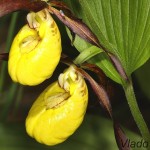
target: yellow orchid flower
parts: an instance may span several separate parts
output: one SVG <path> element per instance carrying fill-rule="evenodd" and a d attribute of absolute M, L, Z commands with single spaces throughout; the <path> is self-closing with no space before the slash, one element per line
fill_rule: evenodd
<path fill-rule="evenodd" d="M 50 77 L 51 77 L 60 59 L 61 53 L 61 39 L 59 30 L 55 22 L 47 10 L 46 9 L 36 13 L 32 12 L 28 14 L 27 18 L 28 22 L 28 24 L 23 27 L 16 36 L 12 44 L 9 56 L 8 66 L 8 70 L 11 77 L 13 81 L 18 82 L 25 85 L 35 85 L 39 84 Z"/>
<path fill-rule="evenodd" d="M 43 143 L 47 145 L 55 145 L 60 143 L 64 141 L 71 135 L 72 135 L 82 122 L 86 111 L 88 100 L 88 90 L 86 84 L 84 80 L 80 74 L 76 72 L 74 66 L 70 66 L 64 73 L 60 74 L 58 81 L 55 82 L 45 89 L 43 93 L 39 96 L 32 106 L 26 119 L 26 128 L 27 132 L 31 137 L 35 138 L 38 142 Z"/>

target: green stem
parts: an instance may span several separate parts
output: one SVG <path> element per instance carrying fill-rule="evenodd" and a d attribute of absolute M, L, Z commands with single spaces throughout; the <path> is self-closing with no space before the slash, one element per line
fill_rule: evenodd
<path fill-rule="evenodd" d="M 15 93 L 16 95 L 17 91 L 18 84 L 14 83 L 12 84 L 11 85 L 8 92 L 9 93 L 8 96 L 5 96 L 4 99 L 6 102 L 2 109 L 0 113 L 0 121 L 2 121 L 3 122 L 4 120 L 5 122 L 8 116 L 9 111 L 13 102 L 15 98 Z"/>
<path fill-rule="evenodd" d="M 145 141 L 149 142 L 149 146 L 150 144 L 150 133 L 148 128 L 142 115 L 138 106 L 135 95 L 133 87 L 132 80 L 128 81 L 130 82 L 127 82 L 123 85 L 125 93 L 128 103 L 128 104 L 130 108 L 130 110 L 135 121 L 137 126 L 139 129 L 141 134 Z"/>
<path fill-rule="evenodd" d="M 18 109 L 20 105 L 21 100 L 23 96 L 23 86 L 21 85 L 20 84 L 17 90 L 17 94 L 16 94 L 14 106 L 13 111 L 13 115 L 14 117 L 17 113 Z"/>
<path fill-rule="evenodd" d="M 16 27 L 16 23 L 18 16 L 18 14 L 20 13 L 16 12 L 12 14 L 11 20 L 8 32 L 8 37 L 6 43 L 6 47 L 5 52 L 9 52 L 9 51 L 11 44 L 12 41 L 14 36 L 14 32 Z M 3 63 L 1 67 L 1 68 L 0 72 L 1 70 L 0 75 L 0 92 L 1 94 L 4 86 L 6 74 L 7 64 L 8 63 L 4 62 Z"/>
<path fill-rule="evenodd" d="M 4 98 L 3 98 L 5 102 L 5 104 L 1 110 L 0 113 L 0 121 L 2 121 L 6 120 L 7 117 L 15 96 L 15 93 L 16 95 L 18 85 L 13 83 L 12 82 L 8 91 L 9 94 L 7 96 L 6 94 Z M 12 14 L 11 20 L 8 32 L 8 39 L 7 37 L 5 52 L 9 52 L 10 47 L 13 39 L 16 26 L 16 24 L 18 16 L 18 14 L 20 13 L 16 12 Z M 0 76 L 0 95 L 3 92 L 4 86 L 6 82 L 7 72 L 6 73 L 7 69 L 7 62 L 3 62 L 3 63 L 0 69 L 1 69 Z"/>

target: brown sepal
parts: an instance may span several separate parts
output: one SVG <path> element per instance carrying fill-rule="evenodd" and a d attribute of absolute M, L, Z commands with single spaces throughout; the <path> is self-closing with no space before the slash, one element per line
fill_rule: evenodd
<path fill-rule="evenodd" d="M 114 55 L 110 53 L 108 54 L 112 63 L 120 75 L 125 81 L 129 81 L 129 79 L 123 67 L 122 66 L 122 65 L 118 58 Z"/>
<path fill-rule="evenodd" d="M 20 10 L 34 11 L 36 12 L 41 10 L 48 6 L 46 2 L 39 0 L 0 0 L 0 17 L 1 17 L 9 13 Z"/>
<path fill-rule="evenodd" d="M 50 0 L 49 4 L 51 5 L 49 6 L 55 7 L 66 12 L 68 11 L 68 13 L 69 13 L 73 14 L 72 13 L 70 9 L 64 2 L 56 0 Z"/>
<path fill-rule="evenodd" d="M 128 144 L 127 143 L 128 138 L 127 138 L 125 134 L 121 128 L 118 122 L 116 121 L 112 122 L 115 124 L 113 124 L 114 128 L 115 138 L 118 146 L 119 148 L 119 150 L 130 150 L 130 148 Z"/>
<path fill-rule="evenodd" d="M 105 110 L 109 115 L 112 119 L 113 118 L 111 105 L 108 94 L 107 93 L 103 87 L 103 86 L 98 84 L 89 74 L 82 69 L 81 68 L 77 68 L 77 71 L 81 73 L 84 78 L 88 80 L 92 88 L 97 96 L 99 100 L 99 102 Z"/>
<path fill-rule="evenodd" d="M 88 70 L 89 70 L 95 73 L 99 79 L 99 84 L 103 85 L 105 87 L 107 83 L 107 78 L 103 71 L 101 70 L 103 69 L 101 69 L 97 66 L 94 64 L 87 63 L 83 63 L 82 65 L 81 63 L 81 68 Z"/>
<path fill-rule="evenodd" d="M 66 13 L 66 11 L 60 10 L 60 11 L 53 7 L 49 6 L 49 11 L 59 18 L 60 22 L 61 21 L 70 29 L 76 34 L 83 39 L 94 45 L 99 47 L 100 43 L 99 45 L 99 41 L 95 34 L 94 34 L 86 24 L 82 22 L 82 20 L 77 18 L 71 13 Z"/>

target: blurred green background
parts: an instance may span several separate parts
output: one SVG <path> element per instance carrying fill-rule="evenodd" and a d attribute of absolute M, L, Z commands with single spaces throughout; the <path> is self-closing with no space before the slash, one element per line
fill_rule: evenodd
<path fill-rule="evenodd" d="M 56 80 L 58 76 L 66 67 L 66 66 L 60 63 L 57 68 L 52 78 L 48 80 L 37 86 L 31 87 L 27 86 L 23 86 L 19 84 L 13 83 L 10 78 L 7 71 L 7 62 L 2 62 L 1 60 L 0 65 L 0 150 L 24 150 L 28 149 L 32 150 L 36 149 L 43 150 L 49 149 L 50 150 L 92 150 L 99 150 L 103 149 L 108 150 L 117 150 L 117 147 L 115 141 L 112 122 L 107 116 L 98 102 L 97 98 L 89 87 L 89 103 L 86 115 L 82 125 L 79 128 L 68 140 L 63 143 L 56 146 L 49 147 L 38 143 L 33 139 L 26 134 L 24 122 L 28 112 L 33 102 L 40 93 L 51 83 Z M 106 88 L 112 102 L 113 110 L 115 116 L 121 124 L 127 135 L 132 139 L 136 141 L 140 140 L 139 133 L 131 115 L 121 86 L 106 78 L 107 85 Z M 133 78 L 136 96 L 138 101 L 139 106 L 149 126 L 150 126 L 150 120 L 149 116 L 150 110 L 149 108 L 150 104 L 150 79 L 149 81 L 150 73 L 150 61 L 149 61 L 140 68 L 133 74 Z M 10 46 L 13 38 L 26 21 L 25 17 L 28 12 L 20 12 L 16 13 L 10 14 L 4 17 L 0 18 L 0 52 L 9 52 Z M 77 50 L 71 46 L 71 43 L 68 37 L 64 26 L 56 19 L 62 35 L 63 52 L 72 58 L 75 58 L 78 54 Z M 90 72 L 93 77 L 97 79 L 95 75 Z"/>

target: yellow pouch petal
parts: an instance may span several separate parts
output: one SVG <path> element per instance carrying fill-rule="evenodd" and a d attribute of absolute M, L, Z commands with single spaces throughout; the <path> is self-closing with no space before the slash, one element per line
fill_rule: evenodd
<path fill-rule="evenodd" d="M 31 137 L 35 138 L 38 142 L 43 143 L 47 145 L 55 145 L 64 141 L 71 135 L 72 135 L 82 122 L 86 111 L 88 100 L 88 90 L 85 82 L 83 78 L 75 71 L 74 67 L 71 66 L 69 69 L 67 69 L 64 73 L 60 75 L 59 80 L 55 82 L 45 89 L 43 93 L 39 96 L 32 106 L 26 119 L 26 128 L 27 132 Z"/>
<path fill-rule="evenodd" d="M 14 39 L 13 43 L 12 44 L 9 56 L 8 65 L 8 70 L 11 77 L 13 81 L 18 82 L 25 85 L 36 85 L 51 77 L 60 59 L 61 53 L 61 39 L 59 30 L 55 22 L 47 10 L 43 10 L 37 13 L 29 13 L 27 19 L 28 17 L 29 24 L 24 26 L 18 33 Z"/>

